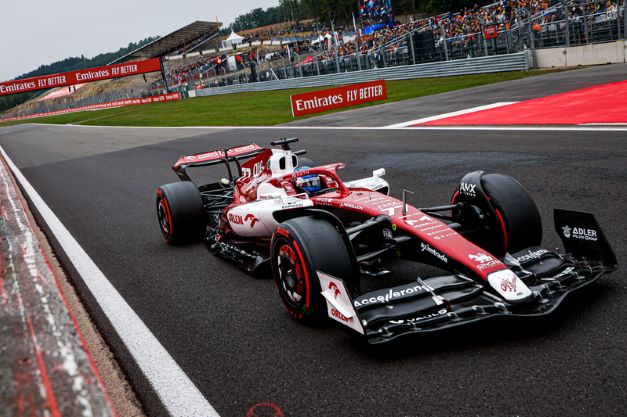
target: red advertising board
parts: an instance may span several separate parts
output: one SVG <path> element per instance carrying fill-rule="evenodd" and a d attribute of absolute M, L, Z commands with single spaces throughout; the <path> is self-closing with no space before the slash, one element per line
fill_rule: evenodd
<path fill-rule="evenodd" d="M 333 109 L 352 106 L 368 102 L 384 100 L 388 97 L 384 80 L 377 80 L 377 81 L 354 84 L 347 86 L 300 94 L 291 96 L 291 101 L 292 113 L 294 117 L 315 113 L 322 112 Z"/>
<path fill-rule="evenodd" d="M 160 60 L 156 58 L 142 61 L 136 61 L 69 72 L 17 80 L 4 82 L 0 83 L 0 96 L 65 86 L 113 78 L 119 78 L 156 71 L 160 71 Z"/>
<path fill-rule="evenodd" d="M 488 26 L 484 26 L 484 38 L 487 39 L 494 39 L 498 37 L 498 31 L 496 26 L 492 25 Z"/>
<path fill-rule="evenodd" d="M 136 105 L 173 101 L 182 99 L 179 92 L 169 94 L 140 98 L 123 99 L 110 102 L 101 103 L 63 110 L 20 116 L 5 118 L 0 118 L 0 122 L 23 120 L 33 118 L 50 116 L 83 111 L 98 110 Z"/>

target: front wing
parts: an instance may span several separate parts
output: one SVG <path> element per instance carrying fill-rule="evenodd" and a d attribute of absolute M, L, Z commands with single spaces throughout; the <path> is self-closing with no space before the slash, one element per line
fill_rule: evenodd
<path fill-rule="evenodd" d="M 534 278 L 534 283 L 527 284 L 535 296 L 525 303 L 509 304 L 482 285 L 463 275 L 451 275 L 426 278 L 404 285 L 371 292 L 352 298 L 342 280 L 318 271 L 323 295 L 327 301 L 328 313 L 331 318 L 363 334 L 370 344 L 378 344 L 390 341 L 405 335 L 438 331 L 495 317 L 510 316 L 523 316 L 527 317 L 548 315 L 558 307 L 568 294 L 593 282 L 602 275 L 613 271 L 615 267 L 605 265 L 601 262 L 595 263 L 578 261 L 564 263 L 564 267 L 552 277 Z"/>

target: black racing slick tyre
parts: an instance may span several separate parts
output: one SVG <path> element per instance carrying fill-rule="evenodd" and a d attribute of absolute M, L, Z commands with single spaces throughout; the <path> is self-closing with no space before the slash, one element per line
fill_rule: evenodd
<path fill-rule="evenodd" d="M 319 270 L 338 278 L 342 279 L 349 285 L 357 276 L 353 266 L 347 245 L 336 227 L 328 220 L 311 216 L 289 219 L 280 224 L 273 235 L 271 246 L 271 263 L 275 284 L 282 302 L 293 319 L 308 324 L 314 324 L 322 322 L 327 316 L 326 302 L 321 294 L 320 285 L 316 270 Z"/>
<path fill-rule="evenodd" d="M 199 241 L 206 236 L 207 220 L 202 198 L 199 191 L 193 182 L 185 181 L 183 182 L 173 183 L 164 185 L 158 188 L 156 198 L 156 206 L 159 225 L 162 233 L 167 242 L 173 245 L 177 245 Z"/>
<path fill-rule="evenodd" d="M 522 185 L 512 177 L 499 174 L 485 174 L 482 178 L 482 184 L 493 205 L 503 233 L 503 244 L 508 253 L 514 253 L 532 246 L 540 246 L 542 238 L 542 225 L 539 211 L 532 197 Z"/>
<path fill-rule="evenodd" d="M 541 218 L 537 207 L 533 199 L 524 187 L 512 177 L 499 174 L 485 174 L 479 170 L 468 174 L 462 179 L 458 188 L 453 197 L 452 203 L 465 203 L 463 210 L 453 209 L 454 220 L 476 231 L 465 234 L 466 238 L 500 258 L 507 253 L 514 253 L 527 248 L 540 245 L 542 238 L 542 229 Z"/>

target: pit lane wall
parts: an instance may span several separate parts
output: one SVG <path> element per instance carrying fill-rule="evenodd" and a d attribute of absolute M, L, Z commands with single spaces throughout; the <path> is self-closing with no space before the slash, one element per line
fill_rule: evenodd
<path fill-rule="evenodd" d="M 40 113 L 29 115 L 4 118 L 0 118 L 0 122 L 15 121 L 50 116 L 59 115 L 83 111 L 100 110 L 112 108 L 148 104 L 162 102 L 181 100 L 181 94 L 177 92 L 175 93 L 167 94 L 156 96 L 141 98 L 132 98 L 113 101 L 68 109 L 50 112 Z"/>
<path fill-rule="evenodd" d="M 535 52 L 535 61 L 531 50 L 529 60 L 533 68 L 567 67 L 610 64 L 615 63 L 623 63 L 627 62 L 627 41 L 620 40 L 620 41 L 598 44 L 590 44 L 581 46 L 538 49 Z"/>
<path fill-rule="evenodd" d="M 66 304 L 52 271 L 32 229 L 9 173 L 0 156 L 0 233 L 2 237 L 0 263 L 0 416 L 117 416 L 106 395 L 96 369 Z"/>

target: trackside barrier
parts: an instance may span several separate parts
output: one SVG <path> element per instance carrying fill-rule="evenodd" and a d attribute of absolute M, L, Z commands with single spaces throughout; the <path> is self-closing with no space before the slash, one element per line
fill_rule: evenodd
<path fill-rule="evenodd" d="M 245 92 L 279 90 L 284 89 L 340 85 L 380 80 L 397 80 L 432 77 L 438 77 L 525 70 L 529 69 L 527 54 L 523 52 L 513 54 L 482 57 L 458 60 L 392 67 L 317 76 L 233 85 L 196 90 L 196 96 L 204 96 Z"/>
<path fill-rule="evenodd" d="M 95 104 L 62 110 L 22 116 L 18 116 L 0 119 L 0 122 L 14 121 L 42 117 L 57 115 L 83 111 L 100 110 L 110 108 L 130 106 L 180 100 L 181 99 L 180 92 L 143 98 L 139 98 L 125 99 L 102 103 Z"/>

